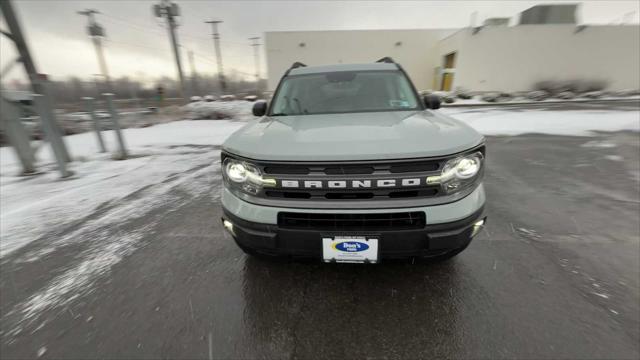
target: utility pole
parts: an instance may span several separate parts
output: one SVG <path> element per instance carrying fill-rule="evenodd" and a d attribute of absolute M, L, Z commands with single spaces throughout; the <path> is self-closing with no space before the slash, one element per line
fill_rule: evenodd
<path fill-rule="evenodd" d="M 70 162 L 71 158 L 64 141 L 62 137 L 62 132 L 55 119 L 55 114 L 53 110 L 51 98 L 51 93 L 47 87 L 47 81 L 44 75 L 38 73 L 34 62 L 30 54 L 24 34 L 22 32 L 21 27 L 13 8 L 12 1 L 8 0 L 0 1 L 0 9 L 9 31 L 1 31 L 4 36 L 13 41 L 19 54 L 21 61 L 30 80 L 32 91 L 39 95 L 33 96 L 36 103 L 40 115 L 40 121 L 45 135 L 45 139 L 50 143 L 56 159 L 59 165 L 59 169 L 63 178 L 71 174 L 66 168 L 66 162 Z M 46 96 L 48 101 L 42 102 L 42 96 Z"/>
<path fill-rule="evenodd" d="M 101 72 L 106 85 L 107 91 L 112 91 L 111 82 L 102 47 L 102 38 L 106 36 L 103 27 L 96 23 L 94 15 L 99 13 L 99 11 L 92 9 L 84 9 L 86 10 L 76 12 L 80 15 L 87 16 L 88 21 L 87 30 L 88 34 L 92 39 L 95 49 Z"/>
<path fill-rule="evenodd" d="M 223 22 L 218 20 L 213 20 L 204 22 L 212 25 L 212 33 L 216 55 L 216 60 L 220 87 L 222 94 L 223 96 L 227 89 L 226 81 L 224 77 L 222 60 L 222 56 L 219 42 L 220 38 L 217 25 Z"/>
<path fill-rule="evenodd" d="M 256 83 L 256 95 L 258 96 L 260 92 L 259 85 L 260 87 L 260 65 L 259 50 L 259 46 L 262 45 L 257 42 L 261 38 L 259 37 L 252 37 L 248 39 L 252 41 L 251 45 L 254 49 L 255 73 Z"/>
<path fill-rule="evenodd" d="M 41 82 L 41 79 L 29 52 L 27 45 L 16 16 L 13 10 L 12 1 L 0 1 L 0 7 L 6 22 L 9 29 L 9 33 L 2 33 L 14 42 L 20 56 L 20 60 L 24 66 L 27 73 L 34 93 L 43 94 L 44 92 L 44 86 Z"/>
<path fill-rule="evenodd" d="M 136 81 L 129 81 L 128 83 L 128 87 L 130 95 L 130 98 L 134 101 L 135 105 L 138 109 L 142 108 L 140 100 L 138 96 L 138 88 L 137 90 L 138 85 Z"/>
<path fill-rule="evenodd" d="M 189 50 L 188 53 L 188 57 L 190 65 L 191 73 L 192 92 L 195 94 L 200 94 L 200 88 L 199 90 L 197 75 L 195 67 L 194 59 L 194 55 L 193 51 Z"/>
<path fill-rule="evenodd" d="M 104 75 L 100 74 L 92 74 L 93 80 L 96 90 L 96 97 L 105 91 L 101 91 L 100 82 L 100 80 L 99 79 Z"/>
<path fill-rule="evenodd" d="M 160 4 L 154 5 L 153 9 L 156 17 L 165 17 L 167 22 L 169 34 L 171 39 L 172 46 L 174 53 L 177 69 L 181 87 L 181 94 L 185 102 L 188 102 L 188 92 L 186 89 L 181 60 L 177 35 L 175 29 L 177 28 L 176 17 L 180 16 L 179 12 L 179 8 L 177 4 L 168 0 L 162 0 Z"/>

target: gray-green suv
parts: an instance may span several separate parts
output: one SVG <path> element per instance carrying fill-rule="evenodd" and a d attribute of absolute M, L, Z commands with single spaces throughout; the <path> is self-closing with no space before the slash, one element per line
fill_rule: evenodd
<path fill-rule="evenodd" d="M 247 254 L 292 257 L 313 257 L 328 262 L 356 262 L 375 263 L 386 258 L 418 257 L 449 258 L 465 249 L 484 224 L 485 193 L 482 182 L 485 159 L 485 142 L 483 136 L 465 124 L 434 111 L 441 106 L 436 96 L 420 97 L 402 67 L 389 58 L 384 58 L 375 63 L 308 67 L 297 62 L 284 74 L 270 103 L 257 102 L 252 111 L 258 117 L 230 136 L 223 146 L 222 159 L 224 186 L 222 198 L 224 227 Z"/>

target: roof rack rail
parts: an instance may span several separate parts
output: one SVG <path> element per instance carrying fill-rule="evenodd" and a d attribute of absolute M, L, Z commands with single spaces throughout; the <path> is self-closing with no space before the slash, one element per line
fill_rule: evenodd
<path fill-rule="evenodd" d="M 294 62 L 290 68 L 291 69 L 293 69 L 301 67 L 306 67 L 307 65 L 303 63 L 299 62 Z"/>
<path fill-rule="evenodd" d="M 376 63 L 395 63 L 395 61 L 390 57 L 384 57 L 376 61 Z"/>

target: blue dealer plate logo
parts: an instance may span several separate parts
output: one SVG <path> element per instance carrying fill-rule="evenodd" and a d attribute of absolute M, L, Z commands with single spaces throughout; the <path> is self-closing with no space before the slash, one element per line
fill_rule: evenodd
<path fill-rule="evenodd" d="M 358 242 L 349 241 L 346 241 L 342 242 L 336 243 L 332 245 L 335 250 L 346 252 L 360 252 L 369 249 L 369 245 L 364 243 Z"/>

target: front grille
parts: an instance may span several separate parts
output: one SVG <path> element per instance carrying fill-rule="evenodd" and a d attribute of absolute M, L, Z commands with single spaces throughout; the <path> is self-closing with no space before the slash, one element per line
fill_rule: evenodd
<path fill-rule="evenodd" d="M 291 229 L 311 229 L 323 231 L 333 231 L 337 230 L 352 231 L 374 231 L 420 229 L 424 228 L 426 224 L 425 212 L 408 212 L 392 213 L 370 214 L 344 214 L 302 213 L 282 212 L 278 214 L 278 226 L 282 228 Z"/>
<path fill-rule="evenodd" d="M 306 163 L 258 163 L 264 175 L 278 179 L 293 180 L 302 182 L 306 180 L 339 180 L 346 181 L 365 179 L 372 181 L 379 179 L 396 179 L 404 177 L 411 177 L 425 180 L 427 176 L 439 174 L 447 159 L 443 158 L 430 158 L 426 159 L 367 161 L 348 163 L 324 163 L 320 162 Z M 416 187 L 406 187 L 398 186 L 391 188 L 378 187 L 362 188 L 305 188 L 301 186 L 297 188 L 288 188 L 278 187 L 266 190 L 261 196 L 273 199 L 331 201 L 365 201 L 404 198 L 426 198 L 440 195 L 439 186 L 428 186 L 424 184 Z"/>
<path fill-rule="evenodd" d="M 306 161 L 302 162 L 282 161 L 264 161 L 246 160 L 257 166 L 265 177 L 275 182 L 273 186 L 266 187 L 254 196 L 277 202 L 285 201 L 292 203 L 310 201 L 331 203 L 348 202 L 371 202 L 389 200 L 400 201 L 447 196 L 438 185 L 427 183 L 428 176 L 440 175 L 447 161 L 460 154 L 453 154 L 449 156 L 388 160 L 338 161 Z M 481 145 L 464 153 L 479 151 L 484 152 L 484 146 Z M 223 158 L 229 155 L 223 154 Z"/>

